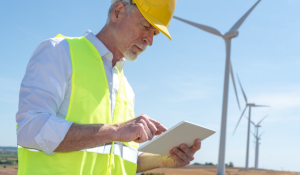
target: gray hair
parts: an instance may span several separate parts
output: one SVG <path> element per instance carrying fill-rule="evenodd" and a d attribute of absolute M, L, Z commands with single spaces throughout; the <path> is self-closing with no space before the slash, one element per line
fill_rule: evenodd
<path fill-rule="evenodd" d="M 112 0 L 112 3 L 110 7 L 108 12 L 108 16 L 106 24 L 108 24 L 110 22 L 111 16 L 112 11 L 114 7 L 118 2 L 122 2 L 124 4 L 126 11 L 126 15 L 129 16 L 136 10 L 137 10 L 137 6 L 136 5 L 132 5 L 130 2 L 130 0 Z"/>

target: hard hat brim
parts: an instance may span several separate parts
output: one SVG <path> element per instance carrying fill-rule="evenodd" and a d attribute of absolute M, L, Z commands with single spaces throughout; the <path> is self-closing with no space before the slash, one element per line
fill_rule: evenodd
<path fill-rule="evenodd" d="M 137 5 L 138 8 L 141 13 L 146 20 L 153 26 L 165 35 L 171 40 L 172 40 L 172 38 L 169 32 L 167 27 L 161 22 L 159 20 L 152 16 L 147 13 Z"/>

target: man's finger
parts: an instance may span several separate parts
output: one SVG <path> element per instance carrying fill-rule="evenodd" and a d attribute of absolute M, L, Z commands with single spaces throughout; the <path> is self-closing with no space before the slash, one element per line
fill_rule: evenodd
<path fill-rule="evenodd" d="M 173 150 L 172 150 L 169 152 L 171 156 L 175 161 L 178 167 L 182 167 L 186 165 L 186 164 L 178 155 L 173 152 Z"/>
<path fill-rule="evenodd" d="M 148 135 L 144 129 L 143 128 L 140 132 L 140 133 L 137 139 L 135 140 L 134 141 L 134 142 L 141 143 L 148 141 Z"/>
<path fill-rule="evenodd" d="M 158 130 L 157 131 L 155 134 L 155 135 L 159 135 L 163 133 L 162 131 Z"/>
<path fill-rule="evenodd" d="M 194 145 L 190 147 L 190 150 L 194 153 L 198 151 L 201 147 L 201 141 L 198 139 L 196 139 Z"/>
<path fill-rule="evenodd" d="M 163 132 L 167 131 L 167 128 L 155 120 L 150 118 L 148 119 L 155 125 L 157 129 Z"/>
<path fill-rule="evenodd" d="M 191 160 L 194 160 L 194 152 L 191 151 L 186 144 L 181 144 L 179 147 L 181 151 L 183 151 L 187 157 Z"/>
<path fill-rule="evenodd" d="M 152 140 L 152 139 L 154 136 L 154 134 L 152 134 L 151 130 L 150 130 L 146 121 L 147 120 L 142 119 L 144 120 L 139 121 L 143 124 L 144 128 L 144 130 L 145 130 L 148 136 L 148 140 Z"/>
<path fill-rule="evenodd" d="M 190 163 L 190 162 L 186 156 L 185 155 L 183 156 L 181 155 L 180 157 L 176 152 L 172 151 L 174 150 L 173 148 L 170 152 L 171 157 L 177 162 L 178 166 L 182 167 Z"/>
<path fill-rule="evenodd" d="M 187 163 L 191 162 L 190 161 L 190 160 L 187 156 L 186 154 L 176 147 L 171 150 L 183 161 Z"/>
<path fill-rule="evenodd" d="M 155 123 L 153 123 L 148 119 L 150 118 L 146 118 L 145 121 L 147 124 L 147 125 L 151 132 L 153 136 L 155 135 L 158 130 L 154 124 Z"/>

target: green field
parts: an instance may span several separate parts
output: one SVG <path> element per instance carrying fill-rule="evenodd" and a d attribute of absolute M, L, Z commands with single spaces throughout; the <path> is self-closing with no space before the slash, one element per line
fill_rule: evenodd
<path fill-rule="evenodd" d="M 9 160 L 7 161 L 12 160 L 17 160 L 17 153 L 0 153 L 0 161 L 3 160 Z"/>
<path fill-rule="evenodd" d="M 15 147 L 0 147 L 0 162 L 3 161 L 7 161 L 12 163 L 12 165 L 0 164 L 1 167 L 4 166 L 8 167 L 13 166 L 15 166 L 17 163 L 17 157 L 18 159 L 17 152 L 17 148 Z"/>

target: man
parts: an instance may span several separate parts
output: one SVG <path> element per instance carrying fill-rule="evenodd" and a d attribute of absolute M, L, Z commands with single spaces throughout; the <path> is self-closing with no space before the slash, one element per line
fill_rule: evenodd
<path fill-rule="evenodd" d="M 131 61 L 136 60 L 139 54 L 152 45 L 153 37 L 161 32 L 171 38 L 167 28 L 175 9 L 176 0 L 136 0 L 132 2 L 128 0 L 113 0 L 109 13 L 107 23 L 103 29 L 96 35 L 89 31 L 83 37 L 73 38 L 65 37 L 61 35 L 41 43 L 35 51 L 29 63 L 21 85 L 19 109 L 16 118 L 18 125 L 18 143 L 19 169 L 18 174 L 42 175 L 59 174 L 81 175 L 92 174 L 133 174 L 160 167 L 181 167 L 189 164 L 194 158 L 194 153 L 200 149 L 200 141 L 196 140 L 192 147 L 183 144 L 170 150 L 170 156 L 164 156 L 137 152 L 138 144 L 149 140 L 167 130 L 164 126 L 146 115 L 142 115 L 135 118 L 134 113 L 134 93 L 122 72 L 125 61 L 124 57 Z"/>

